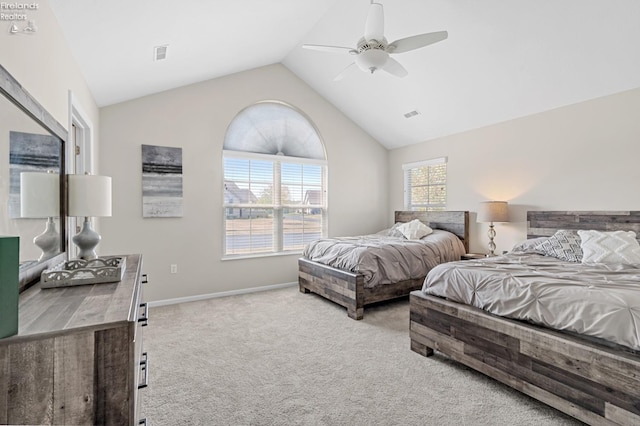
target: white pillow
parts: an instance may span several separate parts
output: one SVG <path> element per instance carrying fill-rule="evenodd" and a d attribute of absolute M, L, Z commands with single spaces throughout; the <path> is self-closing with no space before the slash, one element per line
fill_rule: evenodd
<path fill-rule="evenodd" d="M 605 263 L 628 264 L 633 265 L 640 264 L 640 246 L 637 241 L 635 232 L 631 231 L 620 231 L 604 232 L 592 230 L 580 230 L 578 233 L 581 239 L 581 247 L 583 251 L 582 263 Z"/>
<path fill-rule="evenodd" d="M 421 238 L 432 233 L 433 231 L 432 229 L 417 219 L 411 221 L 400 225 L 397 228 L 407 239 L 412 240 L 416 240 Z"/>

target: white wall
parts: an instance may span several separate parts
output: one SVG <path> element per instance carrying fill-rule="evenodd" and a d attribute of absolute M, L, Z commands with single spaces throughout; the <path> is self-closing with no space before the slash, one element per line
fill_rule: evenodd
<path fill-rule="evenodd" d="M 292 282 L 297 280 L 297 255 L 222 261 L 222 146 L 227 126 L 240 110 L 260 100 L 281 100 L 303 110 L 317 127 L 325 144 L 329 166 L 329 235 L 354 235 L 376 231 L 389 224 L 392 219 L 387 213 L 388 197 L 387 150 L 369 136 L 282 65 L 273 65 L 176 89 L 103 108 L 100 112 L 102 149 L 100 167 L 103 173 L 113 177 L 113 217 L 102 219 L 101 253 L 144 253 L 144 271 L 149 275 L 150 282 L 145 291 L 145 299 L 155 301 Z M 184 218 L 143 218 L 141 195 L 141 144 L 148 144 L 183 148 L 183 176 Z M 178 274 L 170 274 L 170 264 L 178 264 Z"/>
<path fill-rule="evenodd" d="M 69 89 L 73 92 L 82 109 L 94 126 L 95 150 L 96 158 L 99 154 L 97 137 L 99 125 L 99 111 L 84 79 L 67 45 L 59 25 L 47 1 L 38 1 L 38 10 L 19 11 L 35 21 L 38 29 L 36 33 L 11 35 L 8 31 L 11 21 L 0 21 L 0 63 L 65 129 L 68 129 L 69 117 Z M 25 233 L 24 228 L 20 233 L 22 240 L 21 249 L 24 253 L 21 260 L 35 257 L 40 252 L 24 241 L 30 241 L 38 232 Z M 16 21 L 18 27 L 24 27 L 25 21 Z M 0 181 L 9 178 L 0 174 Z M 44 231 L 44 222 L 40 226 Z M 21 226 L 26 224 L 22 221 Z"/>
<path fill-rule="evenodd" d="M 526 239 L 526 210 L 640 210 L 640 198 L 634 185 L 640 181 L 640 168 L 636 165 L 640 154 L 640 88 L 625 92 L 442 138 L 390 151 L 389 157 L 390 197 L 389 212 L 403 207 L 403 163 L 444 156 L 448 156 L 448 210 L 471 210 L 471 252 L 486 252 L 488 224 L 475 224 L 478 203 L 487 200 L 507 200 L 510 204 L 511 223 L 496 225 L 497 254 L 510 249 L 516 242 Z"/>
<path fill-rule="evenodd" d="M 0 63 L 66 128 L 68 121 L 68 89 L 72 91 L 95 126 L 99 171 L 114 178 L 114 217 L 101 219 L 100 254 L 142 252 L 151 282 L 146 291 L 150 301 L 290 282 L 296 280 L 296 255 L 247 260 L 221 261 L 221 149 L 226 126 L 239 110 L 257 101 L 268 99 L 285 101 L 303 110 L 315 123 L 324 139 L 329 159 L 329 235 L 353 235 L 375 231 L 391 223 L 393 210 L 403 209 L 402 163 L 443 156 L 449 157 L 448 209 L 471 210 L 471 251 L 485 251 L 487 224 L 475 224 L 475 212 L 480 201 L 503 198 L 511 203 L 512 223 L 496 225 L 498 252 L 510 249 L 515 242 L 525 238 L 526 210 L 617 210 L 640 209 L 640 203 L 633 187 L 640 177 L 636 159 L 640 153 L 640 89 L 634 90 L 387 152 L 387 151 L 282 65 L 270 66 L 181 88 L 98 110 L 46 0 L 33 15 L 39 29 L 35 35 L 13 35 L 0 31 Z M 142 219 L 140 144 L 183 146 L 185 217 L 180 219 Z M 169 274 L 169 264 L 178 263 L 179 274 Z"/>
<path fill-rule="evenodd" d="M 47 1 L 39 1 L 37 10 L 24 12 L 31 19 L 35 20 L 38 29 L 37 33 L 12 35 L 8 31 L 10 22 L 0 20 L 0 64 L 40 103 L 61 124 L 66 128 L 68 127 L 68 91 L 71 90 L 78 99 L 83 109 L 92 121 L 97 130 L 99 123 L 98 109 L 85 81 L 67 45 L 59 25 Z M 21 27 L 24 22 L 16 22 Z"/>

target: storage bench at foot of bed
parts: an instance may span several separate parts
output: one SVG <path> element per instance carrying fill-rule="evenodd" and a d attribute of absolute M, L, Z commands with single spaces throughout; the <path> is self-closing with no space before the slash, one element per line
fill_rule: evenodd
<path fill-rule="evenodd" d="M 419 291 L 413 291 L 410 296 L 410 327 L 411 349 L 424 356 L 432 355 L 434 348 L 455 360 L 489 376 L 578 419 L 592 425 L 614 424 L 625 425 L 640 425 L 640 357 L 625 350 L 611 347 L 548 329 L 496 316 L 477 308 L 426 295 Z"/>
<path fill-rule="evenodd" d="M 411 291 L 421 289 L 425 277 L 389 284 L 379 285 L 373 288 L 365 288 L 363 275 L 335 268 L 314 262 L 301 257 L 298 261 L 299 267 L 299 290 L 304 293 L 313 292 L 338 304 L 347 308 L 347 313 L 350 318 L 358 320 L 363 318 L 365 305 L 388 300 L 408 295 Z"/>

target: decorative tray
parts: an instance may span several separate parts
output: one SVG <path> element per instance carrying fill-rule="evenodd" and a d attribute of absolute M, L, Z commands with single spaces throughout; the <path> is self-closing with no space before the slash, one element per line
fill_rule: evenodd
<path fill-rule="evenodd" d="M 106 283 L 117 282 L 122 280 L 125 269 L 126 257 L 99 257 L 91 260 L 75 259 L 69 260 L 41 273 L 41 278 L 42 288 L 53 288 L 89 284 Z"/>

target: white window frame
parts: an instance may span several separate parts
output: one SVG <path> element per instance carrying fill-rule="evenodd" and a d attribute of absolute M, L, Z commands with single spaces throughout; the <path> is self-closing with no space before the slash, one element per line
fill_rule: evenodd
<path fill-rule="evenodd" d="M 438 158 L 403 164 L 402 166 L 404 177 L 404 208 L 407 210 L 418 210 L 423 209 L 428 211 L 431 210 L 446 210 L 446 200 L 444 204 L 417 204 L 413 203 L 411 198 L 412 190 L 410 178 L 410 172 L 414 169 L 439 165 L 448 163 L 448 157 L 440 157 Z M 445 187 L 447 187 L 447 178 L 445 181 Z"/>
<path fill-rule="evenodd" d="M 283 235 L 283 208 L 302 208 L 298 205 L 282 204 L 280 195 L 281 187 L 281 164 L 285 163 L 318 165 L 322 167 L 322 204 L 307 204 L 301 205 L 306 209 L 321 209 L 321 238 L 327 237 L 327 221 L 328 199 L 327 191 L 328 181 L 328 172 L 327 161 L 323 160 L 246 152 L 238 151 L 223 150 L 222 161 L 223 178 L 222 207 L 223 251 L 222 260 L 271 256 L 280 255 L 301 254 L 302 250 L 284 250 Z M 227 158 L 268 161 L 274 163 L 274 204 L 235 203 L 226 203 L 224 195 L 224 161 Z M 273 234 L 274 242 L 272 251 L 264 251 L 242 254 L 227 254 L 226 239 L 226 211 L 230 208 L 260 208 L 273 209 Z"/>

